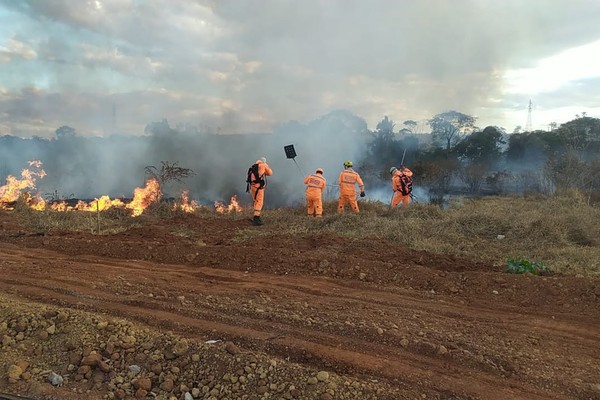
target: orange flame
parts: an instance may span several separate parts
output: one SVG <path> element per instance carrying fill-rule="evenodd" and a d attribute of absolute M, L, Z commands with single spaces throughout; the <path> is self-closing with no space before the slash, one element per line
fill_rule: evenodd
<path fill-rule="evenodd" d="M 242 207 L 239 204 L 235 195 L 231 197 L 230 204 L 226 206 L 225 205 L 224 203 L 217 201 L 216 200 L 214 204 L 216 212 L 220 214 L 235 212 L 238 213 L 242 211 Z"/>
<path fill-rule="evenodd" d="M 46 206 L 46 201 L 40 196 L 36 194 L 35 196 L 30 199 L 27 203 L 29 207 L 37 211 L 41 211 L 45 210 Z"/>
<path fill-rule="evenodd" d="M 73 207 L 68 204 L 67 202 L 63 201 L 60 202 L 51 204 L 50 207 L 51 210 L 55 211 L 64 212 L 73 210 Z"/>
<path fill-rule="evenodd" d="M 94 199 L 88 203 L 81 201 L 78 202 L 75 207 L 76 210 L 93 212 L 100 211 L 104 211 L 110 208 L 115 207 L 123 207 L 125 204 L 119 199 L 115 199 L 111 200 L 109 196 L 104 195 L 99 198 Z"/>
<path fill-rule="evenodd" d="M 26 189 L 35 189 L 35 183 L 37 178 L 42 178 L 47 175 L 44 170 L 40 168 L 42 164 L 40 161 L 29 161 L 28 165 L 40 170 L 34 171 L 27 169 L 22 169 L 21 174 L 22 180 L 9 175 L 6 179 L 6 184 L 0 187 L 0 208 L 6 208 L 7 203 L 15 202 L 21 195 L 25 193 Z M 45 201 L 38 195 L 27 197 L 28 203 L 34 208 L 43 210 L 45 207 Z"/>
<path fill-rule="evenodd" d="M 189 191 L 185 190 L 181 192 L 181 201 L 178 205 L 177 202 L 174 206 L 174 210 L 180 209 L 185 212 L 192 213 L 202 207 L 194 200 L 190 200 L 189 195 Z"/>
<path fill-rule="evenodd" d="M 111 200 L 109 196 L 104 195 L 87 203 L 81 200 L 74 206 L 62 201 L 49 205 L 51 210 L 64 212 L 73 210 L 94 212 L 106 210 L 115 207 L 125 207 L 132 210 L 132 216 L 136 217 L 142 214 L 150 205 L 158 202 L 162 196 L 162 192 L 159 183 L 154 177 L 146 181 L 145 187 L 135 189 L 132 201 L 127 204 L 118 199 Z M 33 195 L 25 189 L 35 189 L 36 179 L 45 177 L 46 173 L 41 167 L 42 161 L 30 161 L 29 166 L 39 169 L 38 171 L 26 169 L 22 170 L 21 174 L 22 180 L 11 176 L 6 177 L 7 184 L 0 187 L 0 208 L 9 208 L 8 204 L 14 202 L 23 196 L 29 207 L 40 211 L 46 209 L 46 202 L 37 194 Z M 239 204 L 235 195 L 232 196 L 228 205 L 218 201 L 213 202 L 216 212 L 220 214 L 236 212 L 240 213 L 243 209 Z M 181 204 L 175 204 L 174 209 L 180 209 L 186 212 L 193 212 L 203 207 L 195 201 L 190 199 L 188 190 L 181 193 Z"/>
<path fill-rule="evenodd" d="M 145 209 L 150 205 L 159 201 L 162 195 L 159 183 L 156 179 L 152 178 L 146 182 L 146 186 L 143 188 L 136 188 L 134 191 L 134 195 L 133 199 L 126 207 L 133 210 L 132 216 L 136 217 L 142 214 Z"/>

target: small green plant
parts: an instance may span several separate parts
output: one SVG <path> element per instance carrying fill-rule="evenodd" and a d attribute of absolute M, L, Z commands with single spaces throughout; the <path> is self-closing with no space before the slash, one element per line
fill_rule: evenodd
<path fill-rule="evenodd" d="M 543 263 L 539 261 L 530 261 L 526 259 L 507 259 L 507 268 L 504 272 L 516 274 L 530 273 L 534 275 L 540 275 L 549 272 L 549 269 L 543 265 Z"/>

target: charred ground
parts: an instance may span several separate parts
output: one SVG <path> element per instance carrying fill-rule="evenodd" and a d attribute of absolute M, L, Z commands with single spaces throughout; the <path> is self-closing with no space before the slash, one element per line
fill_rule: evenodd
<path fill-rule="evenodd" d="M 538 276 L 505 274 L 502 268 L 473 258 L 449 256 L 411 250 L 399 243 L 374 239 L 368 232 L 361 238 L 341 237 L 332 233 L 282 233 L 268 225 L 253 229 L 245 218 L 206 218 L 196 215 L 147 220 L 125 231 L 104 235 L 67 231 L 41 231 L 25 226 L 15 213 L 0 211 L 0 333 L 3 352 L 0 358 L 0 391 L 39 398 L 143 398 L 152 394 L 165 398 L 236 399 L 282 398 L 313 399 L 600 399 L 600 280 L 589 277 L 564 275 Z M 46 382 L 51 370 L 66 379 L 59 389 Z M 141 367 L 139 374 L 130 372 L 131 364 Z"/>

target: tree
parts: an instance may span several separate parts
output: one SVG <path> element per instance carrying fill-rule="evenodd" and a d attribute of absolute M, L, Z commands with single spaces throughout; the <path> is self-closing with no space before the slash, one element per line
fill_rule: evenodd
<path fill-rule="evenodd" d="M 144 130 L 145 133 L 156 136 L 170 136 L 175 133 L 177 133 L 176 129 L 171 128 L 167 119 L 164 119 L 158 122 L 152 122 L 147 125 Z"/>
<path fill-rule="evenodd" d="M 76 136 L 76 132 L 75 129 L 69 126 L 64 125 L 55 130 L 55 134 L 57 139 L 64 139 L 74 137 Z"/>
<path fill-rule="evenodd" d="M 385 116 L 383 120 L 378 123 L 376 127 L 376 135 L 385 141 L 391 141 L 394 136 L 393 130 L 395 126 L 394 122 L 386 116 Z"/>
<path fill-rule="evenodd" d="M 468 159 L 473 162 L 486 162 L 493 161 L 499 158 L 500 154 L 500 149 L 499 145 L 506 143 L 503 139 L 503 129 L 493 126 L 488 126 L 482 131 L 475 132 L 467 136 L 456 145 L 455 149 L 458 155 Z"/>
<path fill-rule="evenodd" d="M 419 183 L 429 188 L 429 198 L 432 203 L 441 203 L 443 198 L 449 191 L 451 182 L 459 169 L 460 165 L 459 161 L 451 154 L 450 155 L 440 148 L 437 148 L 423 154 L 423 158 L 414 164 L 411 169 L 419 179 Z"/>
<path fill-rule="evenodd" d="M 468 189 L 469 193 L 474 194 L 478 194 L 485 179 L 487 172 L 487 166 L 482 163 L 471 163 L 473 164 L 466 165 L 459 169 L 458 173 L 461 180 L 464 182 Z"/>
<path fill-rule="evenodd" d="M 372 171 L 380 171 L 376 176 L 388 178 L 387 171 L 391 165 L 398 165 L 401 161 L 403 153 L 405 149 L 403 141 L 396 140 L 393 130 L 395 123 L 386 116 L 377 125 L 375 132 L 372 131 L 373 139 L 369 144 L 369 151 L 363 164 L 368 163 Z"/>
<path fill-rule="evenodd" d="M 593 149 L 595 147 L 600 143 L 600 119 L 584 116 L 563 124 L 558 128 L 555 131 L 564 143 L 571 148 L 578 151 L 585 150 L 589 148 L 591 144 Z"/>
<path fill-rule="evenodd" d="M 405 130 L 407 130 L 410 134 L 414 134 L 416 131 L 417 125 L 418 125 L 416 121 L 412 120 L 407 120 L 403 122 L 403 125 L 406 127 L 402 129 Z"/>
<path fill-rule="evenodd" d="M 459 141 L 461 137 L 473 129 L 476 118 L 456 111 L 450 111 L 438 114 L 428 121 L 428 122 L 432 129 L 432 133 L 434 140 L 440 141 L 445 143 L 447 153 L 449 153 L 453 145 Z"/>
<path fill-rule="evenodd" d="M 349 135 L 355 135 L 357 136 L 365 134 L 368 130 L 366 121 L 347 110 L 335 110 L 325 115 L 324 115 L 317 119 L 310 122 L 307 129 L 308 132 L 339 132 L 346 136 Z"/>
<path fill-rule="evenodd" d="M 567 150 L 565 154 L 549 157 L 544 168 L 551 178 L 557 190 L 576 189 L 587 194 L 588 202 L 593 192 L 598 190 L 600 186 L 600 163 L 598 160 L 588 161 L 582 160 L 575 150 L 571 148 Z"/>

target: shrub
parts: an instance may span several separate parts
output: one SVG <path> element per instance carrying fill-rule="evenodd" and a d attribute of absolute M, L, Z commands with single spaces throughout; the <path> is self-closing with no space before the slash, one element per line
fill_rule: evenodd
<path fill-rule="evenodd" d="M 545 274 L 549 272 L 548 268 L 545 267 L 542 262 L 536 261 L 530 261 L 526 259 L 507 259 L 507 269 L 504 271 L 508 273 L 517 274 L 530 273 L 534 275 L 540 275 Z"/>

